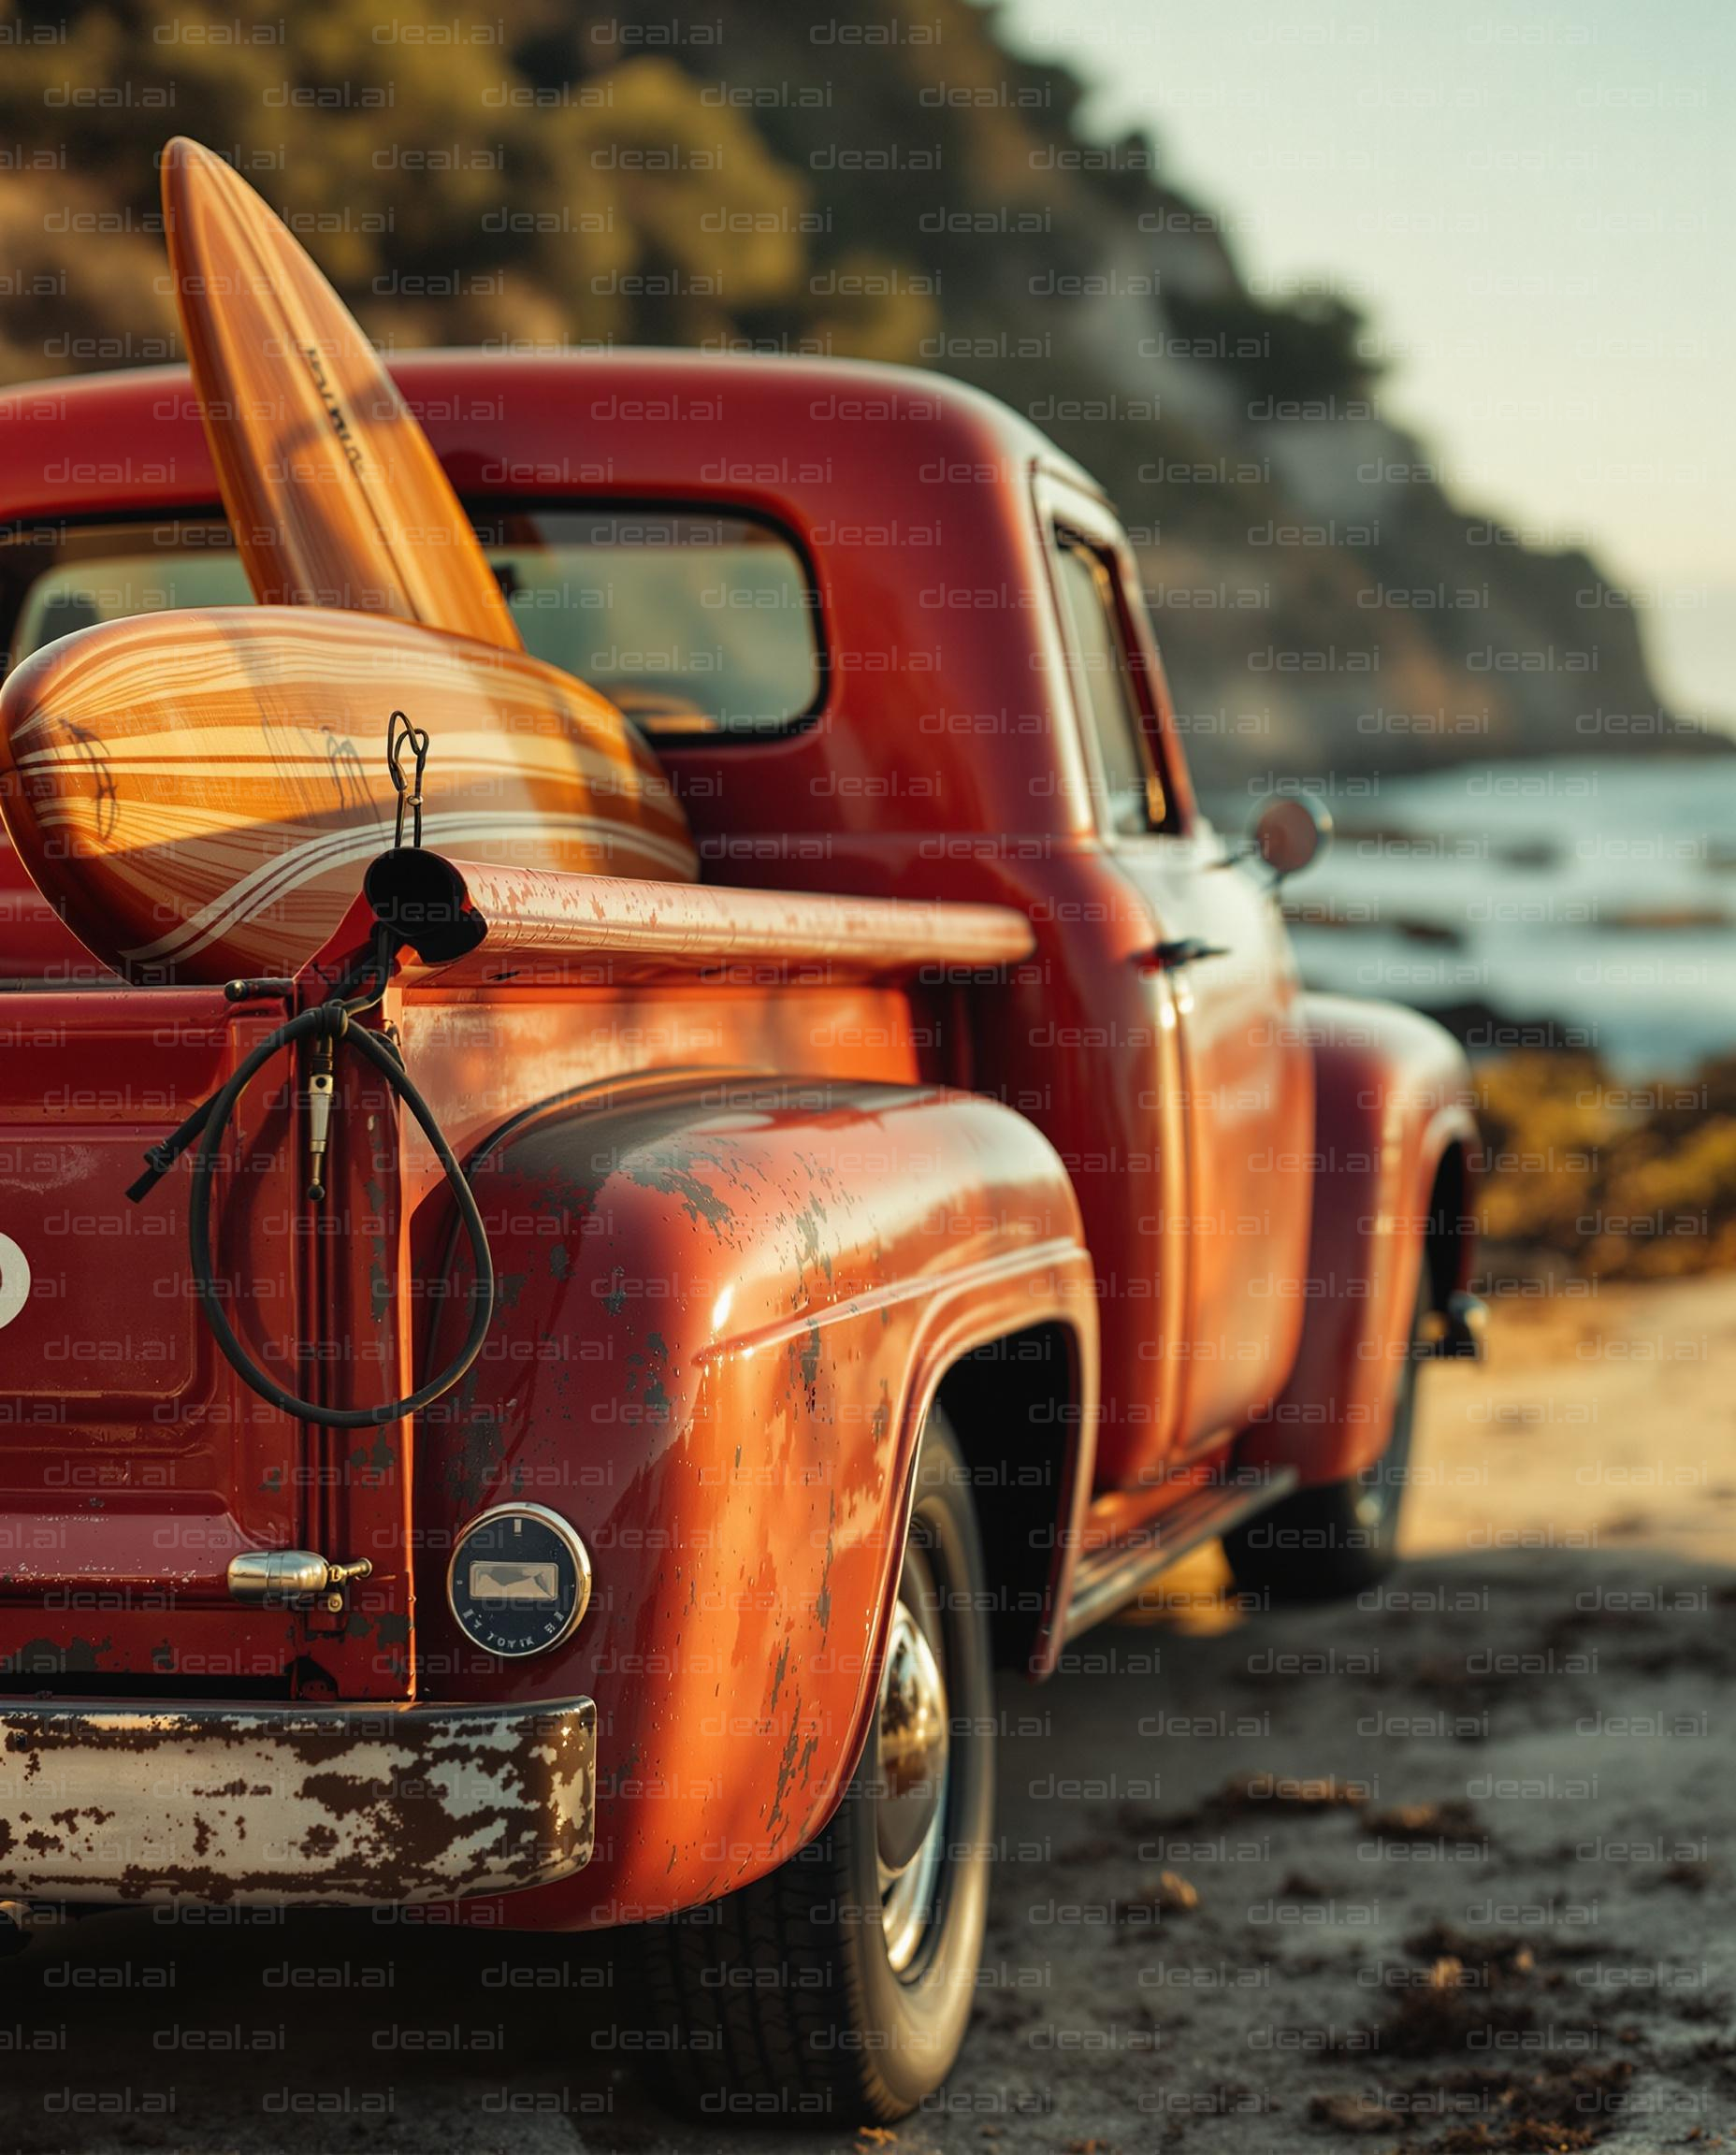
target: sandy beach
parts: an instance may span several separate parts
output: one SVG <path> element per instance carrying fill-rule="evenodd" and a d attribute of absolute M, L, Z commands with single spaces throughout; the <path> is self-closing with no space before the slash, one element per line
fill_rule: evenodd
<path fill-rule="evenodd" d="M 1081 1642 L 1054 1685 L 1002 1687 L 1001 1857 L 976 2023 L 959 2071 L 933 2109 L 879 2134 L 672 2127 L 653 2102 L 658 2061 L 637 2047 L 630 1963 L 597 1940 L 572 1957 L 487 1935 L 330 1917 L 167 1926 L 141 1914 L 80 1924 L 0 1970 L 0 2146 L 187 2149 L 640 2150 L 659 2155 L 882 2147 L 919 2155 L 1142 2155 L 1153 2148 L 1254 2155 L 1343 2144 L 1377 2150 L 1736 2148 L 1736 1961 L 1729 1829 L 1736 1745 L 1727 1709 L 1736 1601 L 1736 1282 L 1712 1278 L 1667 1286 L 1508 1296 L 1497 1309 L 1487 1364 L 1428 1372 L 1404 1572 L 1367 1606 L 1251 1612 L 1229 1603 L 1215 1550 L 1173 1576 L 1161 1598 Z"/>

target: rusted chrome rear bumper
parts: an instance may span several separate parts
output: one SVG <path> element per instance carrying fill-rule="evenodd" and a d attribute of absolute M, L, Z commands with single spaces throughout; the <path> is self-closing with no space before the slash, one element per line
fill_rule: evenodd
<path fill-rule="evenodd" d="M 514 1890 L 563 1879 L 591 1858 L 595 1785 L 595 1711 L 588 1699 L 511 1706 L 279 1707 L 0 1701 L 0 1896 L 44 1901 L 398 1903 Z"/>

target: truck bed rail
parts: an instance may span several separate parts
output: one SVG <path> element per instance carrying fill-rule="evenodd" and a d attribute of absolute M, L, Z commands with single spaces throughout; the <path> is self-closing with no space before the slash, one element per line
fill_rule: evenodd
<path fill-rule="evenodd" d="M 693 886 L 459 861 L 410 846 L 381 856 L 369 870 L 364 888 L 375 916 L 453 984 L 532 976 L 546 965 L 568 978 L 575 968 L 612 980 L 672 972 L 709 974 L 744 967 L 833 979 L 890 979 L 933 969 L 994 970 L 1026 958 L 1034 947 L 1031 924 L 1018 912 L 993 905 L 858 898 L 828 894 Z"/>

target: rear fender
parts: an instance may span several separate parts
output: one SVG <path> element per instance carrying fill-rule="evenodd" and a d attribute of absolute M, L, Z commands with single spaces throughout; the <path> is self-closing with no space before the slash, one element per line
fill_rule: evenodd
<path fill-rule="evenodd" d="M 1005 1107 L 945 1090 L 751 1080 L 676 1088 L 531 1115 L 491 1145 L 473 1169 L 501 1280 L 494 1338 L 462 1390 L 421 1421 L 417 1439 L 418 1656 L 423 1695 L 495 1700 L 586 1695 L 597 1701 L 598 1812 L 593 1863 L 579 1875 L 504 1902 L 500 1920 L 550 1929 L 630 1921 L 716 1897 L 771 1869 L 819 1831 L 847 1783 L 869 1727 L 924 1414 L 944 1374 L 975 1350 L 1035 1323 L 1065 1325 L 1081 1372 L 1096 1367 L 1092 1281 L 1069 1179 L 1047 1140 Z M 456 1630 L 443 1589 L 451 1535 L 479 1511 L 518 1497 L 567 1515 L 586 1540 L 596 1573 L 591 1610 L 567 1644 L 514 1663 L 479 1655 Z M 1076 1501 L 1090 1487 L 1089 1457 L 1067 1479 Z M 1077 1424 L 1087 1445 L 1094 1397 Z"/>
<path fill-rule="evenodd" d="M 1237 1463 L 1254 1468 L 1295 1467 L 1306 1485 L 1339 1481 L 1369 1466 L 1384 1446 L 1408 1344 L 1420 1266 L 1428 1259 L 1430 1306 L 1440 1309 L 1468 1277 L 1474 1244 L 1465 1213 L 1475 1130 L 1469 1069 L 1459 1045 L 1433 1020 L 1394 1005 L 1320 995 L 1306 997 L 1303 1020 L 1316 1056 L 1316 1128 L 1310 1165 L 1315 1184 L 1303 1329 L 1296 1362 L 1285 1389 L 1238 1439 Z M 1436 1185 L 1450 1153 L 1457 1153 L 1446 1180 L 1454 1217 L 1437 1220 Z"/>

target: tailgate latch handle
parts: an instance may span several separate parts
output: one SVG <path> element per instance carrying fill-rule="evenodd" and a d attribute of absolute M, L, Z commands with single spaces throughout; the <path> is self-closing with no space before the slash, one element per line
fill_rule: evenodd
<path fill-rule="evenodd" d="M 330 1611 L 341 1608 L 344 1587 L 371 1576 L 372 1561 L 334 1562 L 315 1553 L 297 1550 L 249 1551 L 231 1558 L 226 1573 L 228 1591 L 235 1599 L 254 1606 L 311 1605 L 321 1600 Z"/>
<path fill-rule="evenodd" d="M 308 1200 L 317 1204 L 326 1194 L 326 1164 L 334 1095 L 335 1034 L 326 1032 L 315 1039 L 312 1055 L 312 1068 L 308 1086 L 310 1178 L 307 1188 Z"/>

